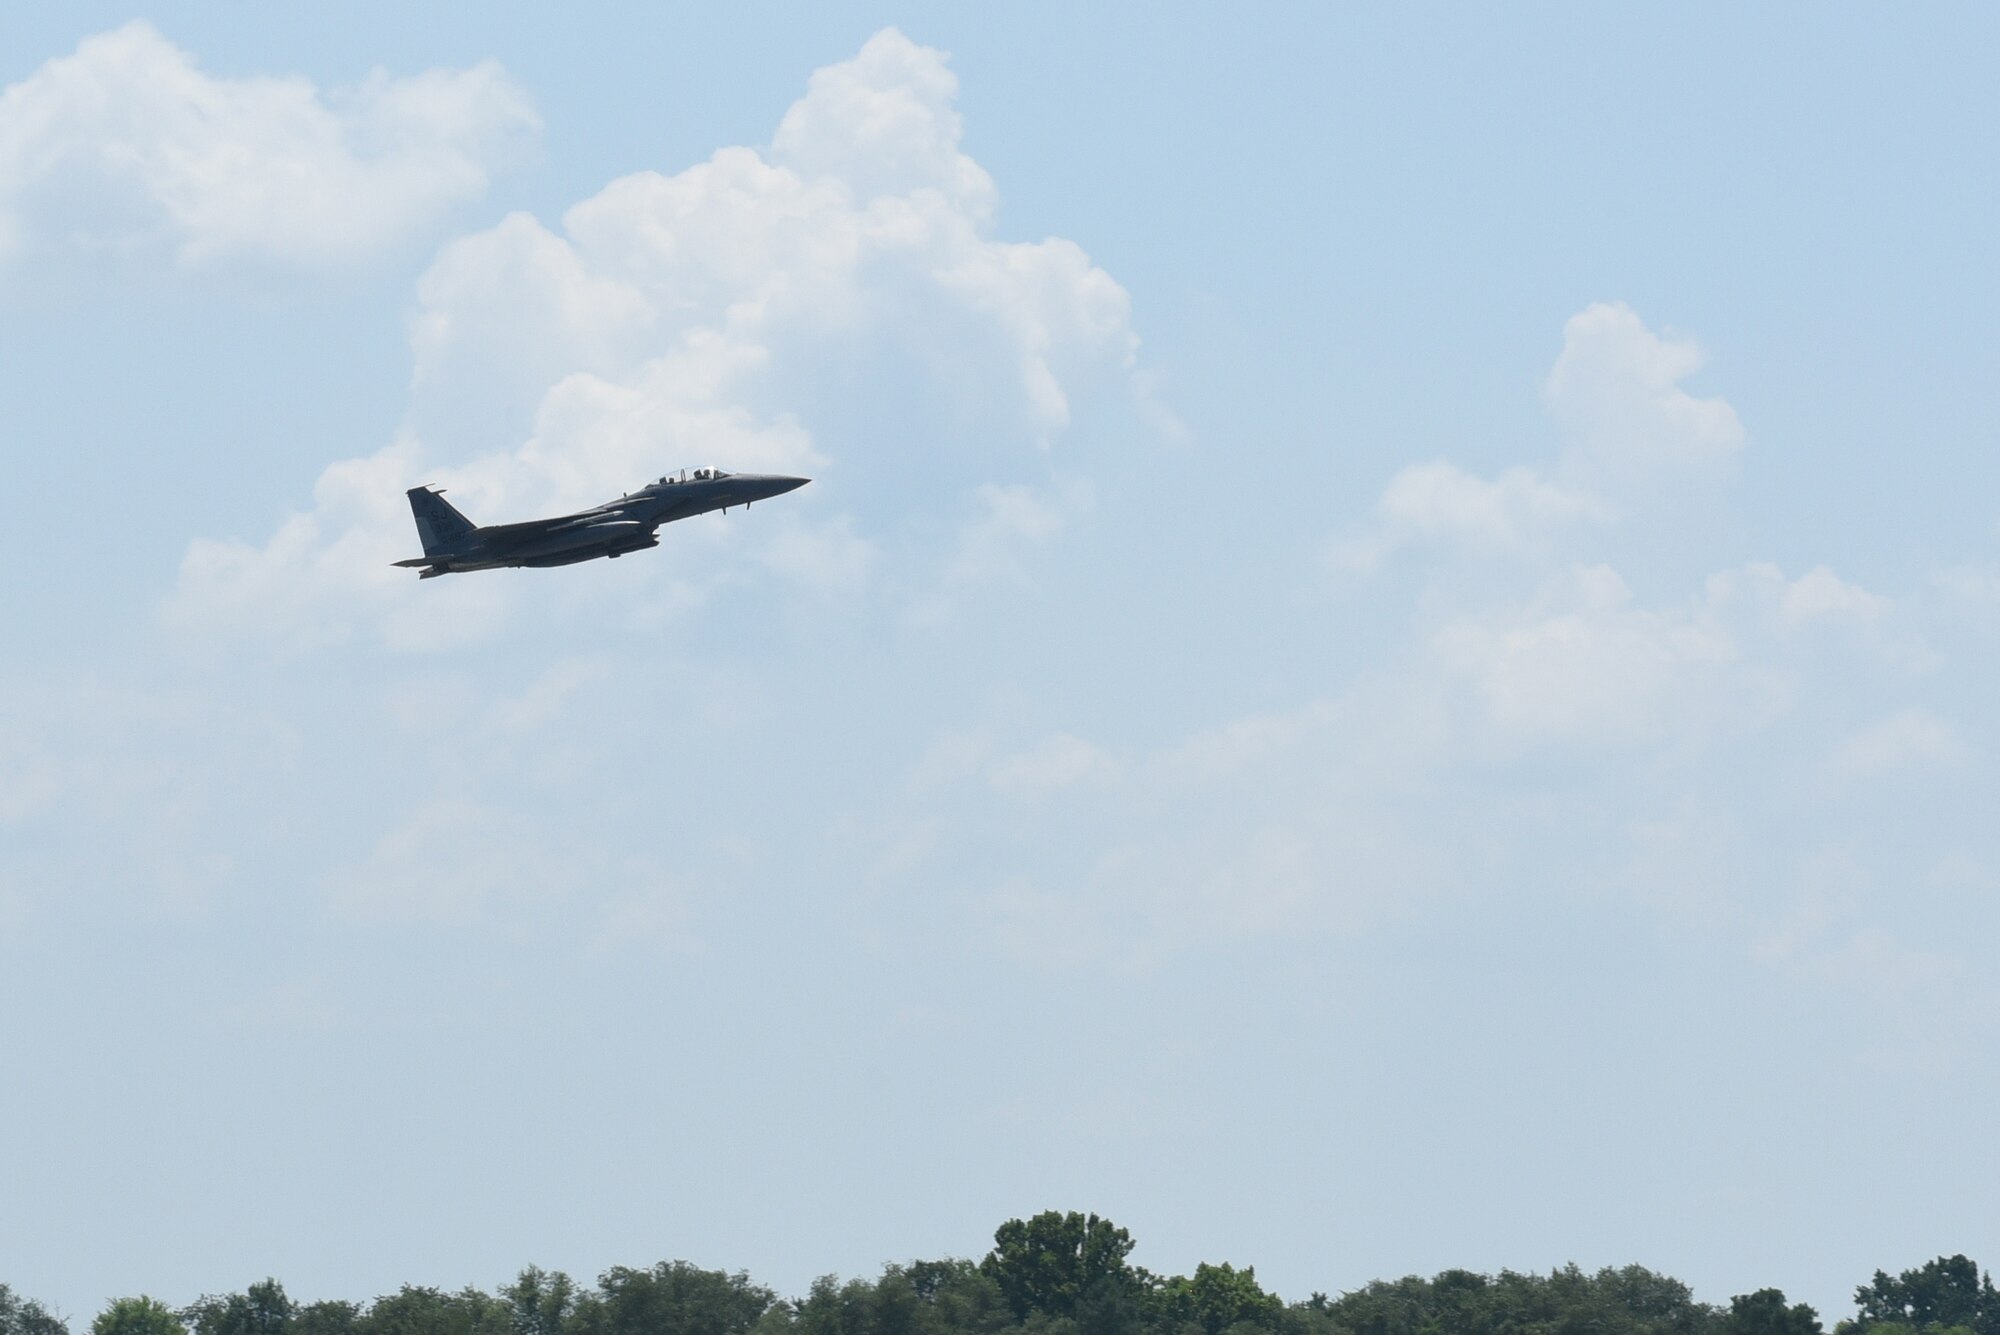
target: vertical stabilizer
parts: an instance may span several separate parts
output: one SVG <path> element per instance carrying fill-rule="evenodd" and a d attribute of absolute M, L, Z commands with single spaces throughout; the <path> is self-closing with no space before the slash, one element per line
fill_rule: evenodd
<path fill-rule="evenodd" d="M 476 530 L 476 526 L 445 500 L 441 494 L 425 486 L 408 489 L 407 495 L 425 556 L 448 554 L 460 547 Z"/>

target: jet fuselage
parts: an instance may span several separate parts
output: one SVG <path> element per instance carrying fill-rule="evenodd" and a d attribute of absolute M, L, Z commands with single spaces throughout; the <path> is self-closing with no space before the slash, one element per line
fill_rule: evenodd
<path fill-rule="evenodd" d="M 711 467 L 661 478 L 606 504 L 571 514 L 513 524 L 475 526 L 430 487 L 411 488 L 407 493 L 425 555 L 394 564 L 421 569 L 421 577 L 506 567 L 548 567 L 619 555 L 658 546 L 657 530 L 662 524 L 778 496 L 804 485 L 810 479 L 779 475 L 730 474 Z"/>

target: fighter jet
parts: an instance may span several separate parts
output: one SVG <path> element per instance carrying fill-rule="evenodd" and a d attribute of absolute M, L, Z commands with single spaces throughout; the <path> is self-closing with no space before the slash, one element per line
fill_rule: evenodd
<path fill-rule="evenodd" d="M 658 546 L 657 528 L 669 522 L 784 494 L 804 485 L 811 479 L 779 475 L 731 474 L 710 466 L 671 474 L 599 507 L 567 515 L 504 525 L 477 526 L 443 498 L 440 490 L 423 485 L 407 491 L 424 556 L 395 562 L 397 567 L 420 568 L 420 579 L 450 573 L 508 567 L 551 567 L 622 554 Z"/>

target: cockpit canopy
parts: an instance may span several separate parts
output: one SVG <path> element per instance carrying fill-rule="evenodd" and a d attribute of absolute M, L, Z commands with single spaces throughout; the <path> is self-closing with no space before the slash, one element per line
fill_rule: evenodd
<path fill-rule="evenodd" d="M 682 469 L 678 474 L 672 474 L 661 477 L 656 485 L 668 485 L 694 481 L 718 480 L 730 476 L 727 472 L 711 465 L 689 470 Z"/>

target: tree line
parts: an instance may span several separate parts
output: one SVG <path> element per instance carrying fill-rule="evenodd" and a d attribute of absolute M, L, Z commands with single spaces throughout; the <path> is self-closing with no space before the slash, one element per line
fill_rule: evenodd
<path fill-rule="evenodd" d="M 890 1264 L 874 1279 L 821 1277 L 802 1298 L 782 1298 L 748 1276 L 672 1261 L 641 1269 L 614 1266 L 589 1286 L 533 1266 L 494 1292 L 410 1286 L 365 1303 L 335 1300 L 296 1304 L 274 1278 L 177 1307 L 145 1295 L 115 1299 L 89 1324 L 89 1335 L 1829 1335 L 1818 1312 L 1771 1287 L 1733 1297 L 1725 1307 L 1696 1301 L 1688 1285 L 1640 1266 L 1492 1276 L 1461 1270 L 1375 1282 L 1348 1293 L 1287 1302 L 1262 1287 L 1252 1267 L 1200 1264 L 1191 1275 L 1159 1275 L 1129 1262 L 1133 1242 L 1127 1231 L 1095 1215 L 1051 1211 L 1002 1224 L 986 1257 Z M 1855 1291 L 1855 1314 L 1836 1322 L 1830 1335 L 2000 1335 L 2000 1300 L 1989 1275 L 1961 1254 L 1892 1275 L 1879 1270 Z M 0 1335 L 72 1335 L 67 1321 L 0 1283 Z"/>

